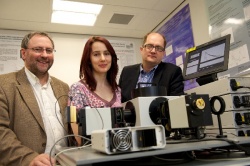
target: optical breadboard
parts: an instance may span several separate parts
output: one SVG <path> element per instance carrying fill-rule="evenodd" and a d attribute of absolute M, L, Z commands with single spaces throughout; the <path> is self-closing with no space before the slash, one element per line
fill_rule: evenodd
<path fill-rule="evenodd" d="M 138 151 L 142 151 L 156 149 L 161 149 L 165 147 L 166 146 L 165 133 L 163 126 L 159 125 L 153 125 L 155 126 L 139 127 L 128 127 L 109 129 L 100 130 L 96 130 L 92 131 L 91 136 L 92 149 L 99 151 L 103 153 L 110 154 L 125 153 Z"/>
<path fill-rule="evenodd" d="M 250 89 L 248 88 L 241 88 L 234 90 L 232 88 L 232 83 L 233 85 L 236 84 L 242 86 L 249 87 L 250 85 L 250 78 L 248 77 L 231 77 L 227 78 L 224 78 L 201 86 L 185 91 L 185 93 L 189 94 L 193 93 L 202 94 L 207 94 L 211 97 L 214 96 L 218 96 L 233 93 L 245 93 L 250 92 Z"/>

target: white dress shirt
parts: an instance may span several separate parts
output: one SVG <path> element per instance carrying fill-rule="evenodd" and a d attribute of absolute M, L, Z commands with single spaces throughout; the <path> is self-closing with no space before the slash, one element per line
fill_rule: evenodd
<path fill-rule="evenodd" d="M 34 93 L 39 106 L 43 121 L 47 138 L 47 142 L 46 146 L 45 153 L 50 154 L 51 149 L 55 143 L 57 141 L 62 138 L 65 134 L 65 131 L 63 127 L 62 118 L 60 111 L 60 108 L 56 98 L 55 97 L 52 88 L 50 84 L 51 80 L 50 76 L 48 80 L 48 81 L 45 85 L 41 85 L 38 78 L 26 68 L 25 67 L 25 72 L 27 76 L 30 83 L 31 83 L 33 90 Z M 66 144 L 63 138 L 56 146 L 65 146 Z M 54 150 L 53 148 L 52 155 L 54 155 Z"/>

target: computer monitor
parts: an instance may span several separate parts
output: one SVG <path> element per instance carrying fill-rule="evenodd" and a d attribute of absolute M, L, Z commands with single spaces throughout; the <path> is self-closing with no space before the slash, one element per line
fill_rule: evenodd
<path fill-rule="evenodd" d="M 228 69 L 228 65 L 230 46 L 230 34 L 227 35 L 216 39 L 198 46 L 187 50 L 186 52 L 186 56 L 183 68 L 183 76 L 185 80 L 195 79 L 196 77 L 196 80 L 199 84 L 200 85 L 208 83 L 216 80 L 217 78 L 217 73 L 224 71 Z"/>

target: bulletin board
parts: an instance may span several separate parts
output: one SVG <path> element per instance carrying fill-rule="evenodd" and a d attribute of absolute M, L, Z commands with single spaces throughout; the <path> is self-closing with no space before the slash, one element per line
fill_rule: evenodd
<path fill-rule="evenodd" d="M 0 74 L 8 73 L 11 72 L 16 71 L 20 69 L 25 65 L 23 65 L 23 61 L 20 57 L 20 52 L 21 42 L 23 37 L 19 35 L 4 34 L 0 34 Z"/>
<path fill-rule="evenodd" d="M 183 70 L 183 63 L 185 59 L 185 54 L 186 50 L 193 47 L 194 46 L 194 42 L 192 26 L 190 14 L 190 11 L 189 4 L 188 4 L 184 7 L 169 20 L 160 28 L 156 31 L 162 34 L 166 37 L 167 42 L 166 51 L 165 49 L 166 54 L 164 58 L 163 59 L 164 62 L 167 62 L 172 63 L 182 68 Z M 187 80 L 189 81 L 185 81 L 185 85 L 184 90 L 190 89 L 195 87 L 199 85 L 193 80 Z"/>
<path fill-rule="evenodd" d="M 49 33 L 53 40 L 55 44 L 54 63 L 49 72 L 53 76 L 58 78 L 70 85 L 79 80 L 79 70 L 81 59 L 82 54 L 84 46 L 90 35 L 67 34 L 55 33 Z M 29 31 L 7 30 L 0 30 L 0 74 L 3 74 L 20 70 L 24 66 L 24 62 L 20 57 L 21 42 L 23 38 Z M 108 39 L 116 52 L 118 59 L 118 63 L 119 69 L 117 77 L 117 82 L 124 66 L 131 65 L 138 63 L 136 59 L 141 59 L 139 49 L 141 45 L 141 39 L 130 38 L 114 37 L 108 36 L 104 38 Z"/>
<path fill-rule="evenodd" d="M 238 76 L 244 75 L 250 73 L 250 57 L 249 53 L 250 45 L 250 0 L 206 0 L 206 10 L 209 22 L 209 35 L 211 40 L 225 35 L 227 34 L 231 34 L 230 47 L 229 62 L 228 66 L 230 68 L 226 71 L 218 74 L 219 78 L 221 77 Z"/>

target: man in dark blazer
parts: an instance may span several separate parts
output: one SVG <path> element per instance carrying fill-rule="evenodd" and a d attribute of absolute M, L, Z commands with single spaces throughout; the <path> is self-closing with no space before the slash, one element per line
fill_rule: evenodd
<path fill-rule="evenodd" d="M 6 74 L 0 75 L 0 165 L 17 166 L 31 166 L 42 165 L 49 166 L 51 161 L 55 164 L 54 158 L 50 158 L 49 153 L 45 154 L 45 149 L 50 150 L 47 146 L 48 140 L 50 138 L 54 138 L 60 127 L 61 132 L 66 134 L 68 130 L 66 127 L 66 120 L 64 110 L 67 105 L 69 86 L 65 83 L 56 78 L 49 75 L 48 71 L 53 63 L 54 44 L 51 38 L 46 33 L 40 32 L 35 32 L 27 34 L 24 38 L 21 45 L 21 56 L 24 61 L 25 67 L 19 71 Z M 53 113 L 57 114 L 58 120 L 54 117 L 53 121 L 49 121 L 57 126 L 53 126 L 57 131 L 52 134 L 53 136 L 48 137 L 48 120 L 43 111 L 48 111 L 49 114 L 53 115 Z M 36 87 L 41 88 L 43 93 L 47 93 L 50 95 L 43 95 L 46 97 L 38 97 L 39 93 L 37 91 Z M 43 100 L 49 96 L 50 98 L 46 101 Z M 57 110 L 55 107 L 57 103 L 58 105 Z M 61 124 L 59 124 L 59 119 L 61 119 Z M 42 105 L 46 102 L 46 106 Z M 53 140 L 50 145 L 56 140 Z M 44 99 L 41 101 L 38 99 Z"/>
<path fill-rule="evenodd" d="M 119 81 L 119 85 L 121 89 L 122 103 L 132 99 L 131 94 L 134 89 L 138 87 L 138 82 L 150 83 L 154 83 L 159 86 L 165 86 L 167 91 L 167 95 L 170 96 L 183 95 L 184 86 L 182 72 L 181 68 L 173 64 L 169 63 L 162 62 L 163 56 L 164 58 L 165 52 L 166 40 L 164 36 L 158 33 L 148 33 L 143 40 L 143 44 L 140 48 L 142 59 L 142 64 L 137 64 L 129 66 L 124 67 L 121 73 Z"/>

